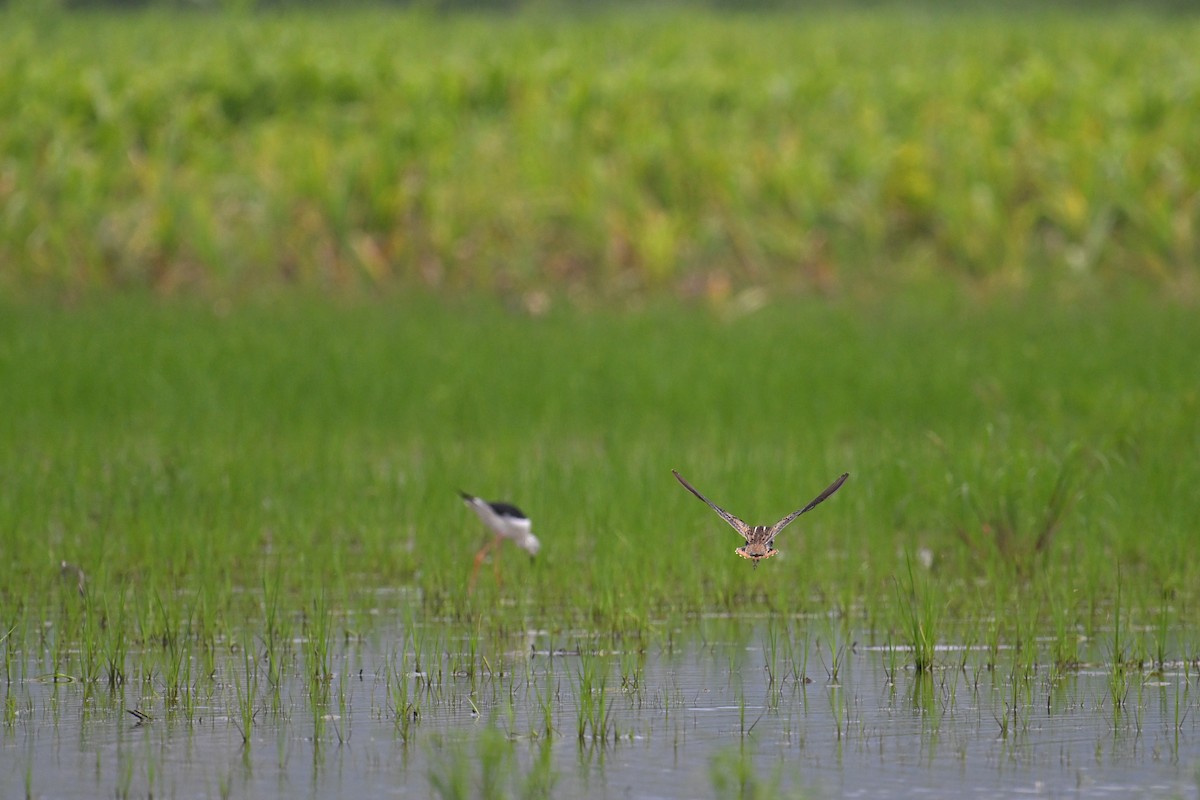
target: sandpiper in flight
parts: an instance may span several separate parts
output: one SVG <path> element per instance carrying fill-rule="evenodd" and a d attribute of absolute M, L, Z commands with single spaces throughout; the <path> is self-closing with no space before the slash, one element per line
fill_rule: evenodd
<path fill-rule="evenodd" d="M 746 540 L 746 544 L 736 549 L 736 554 L 751 561 L 755 569 L 760 560 L 775 556 L 779 552 L 773 547 L 775 537 L 795 519 L 815 507 L 836 492 L 847 479 L 850 473 L 844 473 L 819 495 L 806 506 L 788 515 L 773 525 L 767 526 L 752 526 L 710 501 L 692 486 L 677 472 L 677 471 L 671 470 L 678 481 L 687 489 L 710 507 L 739 533 Z"/>
<path fill-rule="evenodd" d="M 496 536 L 475 555 L 473 568 L 469 583 L 469 591 L 473 592 L 478 571 L 488 552 L 498 549 L 505 539 L 513 542 L 532 556 L 536 556 L 540 548 L 540 541 L 532 534 L 530 519 L 515 505 L 503 502 L 489 502 L 460 490 L 460 495 L 465 503 L 478 515 L 481 520 Z M 499 559 L 494 557 L 493 563 L 496 580 L 500 582 Z"/>

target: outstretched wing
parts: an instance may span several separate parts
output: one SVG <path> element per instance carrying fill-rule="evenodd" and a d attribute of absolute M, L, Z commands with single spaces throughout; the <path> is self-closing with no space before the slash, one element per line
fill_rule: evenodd
<path fill-rule="evenodd" d="M 772 527 L 771 535 L 772 539 L 798 517 L 814 508 L 835 493 L 849 477 L 849 473 L 844 473 L 838 478 L 818 496 L 805 506 L 782 519 Z"/>
<path fill-rule="evenodd" d="M 677 471 L 672 470 L 673 474 L 682 485 L 697 497 L 703 501 L 737 531 L 744 538 L 748 538 L 751 528 L 746 522 L 728 512 L 711 501 L 704 496 L 687 482 Z"/>

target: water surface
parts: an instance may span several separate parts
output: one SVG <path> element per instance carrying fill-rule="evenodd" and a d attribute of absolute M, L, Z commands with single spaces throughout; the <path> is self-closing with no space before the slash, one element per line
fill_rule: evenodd
<path fill-rule="evenodd" d="M 807 631 L 802 622 L 772 632 L 762 620 L 733 621 L 675 632 L 665 644 L 624 651 L 589 647 L 589 636 L 554 636 L 535 631 L 513 636 L 503 651 L 470 658 L 468 638 L 440 638 L 439 652 L 424 652 L 419 674 L 401 629 L 339 644 L 329 653 L 332 680 L 310 681 L 302 643 L 296 641 L 274 687 L 261 666 L 255 682 L 235 648 L 213 660 L 216 670 L 191 680 L 189 698 L 170 702 L 164 675 L 150 670 L 118 687 L 52 678 L 39 659 L 26 664 L 24 677 L 0 688 L 7 713 L 0 735 L 0 797 L 70 797 L 285 798 L 458 796 L 664 798 L 749 795 L 877 798 L 1002 797 L 1199 797 L 1200 748 L 1194 667 L 1169 663 L 1158 671 L 1133 671 L 1115 685 L 1112 667 L 1098 660 L 1067 671 L 1021 664 L 1018 654 L 943 649 L 935 670 L 917 674 L 907 653 L 851 636 L 827 638 Z M 245 738 L 247 691 L 255 697 Z"/>

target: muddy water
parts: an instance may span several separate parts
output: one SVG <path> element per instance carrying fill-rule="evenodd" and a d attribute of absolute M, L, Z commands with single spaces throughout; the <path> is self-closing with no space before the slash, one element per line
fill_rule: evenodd
<path fill-rule="evenodd" d="M 703 630 L 678 632 L 673 648 L 653 647 L 644 653 L 592 652 L 533 633 L 518 638 L 506 653 L 492 653 L 474 675 L 463 674 L 455 653 L 426 654 L 423 674 L 412 673 L 387 634 L 344 646 L 332 654 L 333 680 L 311 683 L 299 657 L 274 692 L 260 674 L 247 737 L 242 699 L 250 683 L 235 658 L 219 660 L 215 674 L 195 680 L 191 703 L 169 703 L 161 674 L 113 690 L 36 674 L 40 661 L 28 663 L 24 678 L 0 687 L 6 713 L 0 732 L 0 797 L 154 797 L 158 798 L 512 797 L 682 798 L 719 796 L 894 797 L 1200 797 L 1200 713 L 1195 668 L 1168 664 L 1161 672 L 1134 671 L 1114 693 L 1112 668 L 1099 660 L 1062 674 L 1044 666 L 1014 672 L 1015 655 L 1002 653 L 992 669 L 985 654 L 942 650 L 939 668 L 921 675 L 906 667 L 906 653 L 854 643 L 771 641 L 761 624 L 749 623 L 725 639 Z"/>

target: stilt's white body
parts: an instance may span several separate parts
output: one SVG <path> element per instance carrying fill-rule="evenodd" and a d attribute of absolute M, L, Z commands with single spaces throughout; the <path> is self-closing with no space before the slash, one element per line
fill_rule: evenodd
<path fill-rule="evenodd" d="M 530 520 L 514 506 L 504 503 L 490 503 L 477 497 L 466 495 L 463 500 L 477 515 L 485 525 L 497 535 L 512 542 L 532 556 L 536 556 L 540 548 L 540 542 L 532 533 Z"/>

